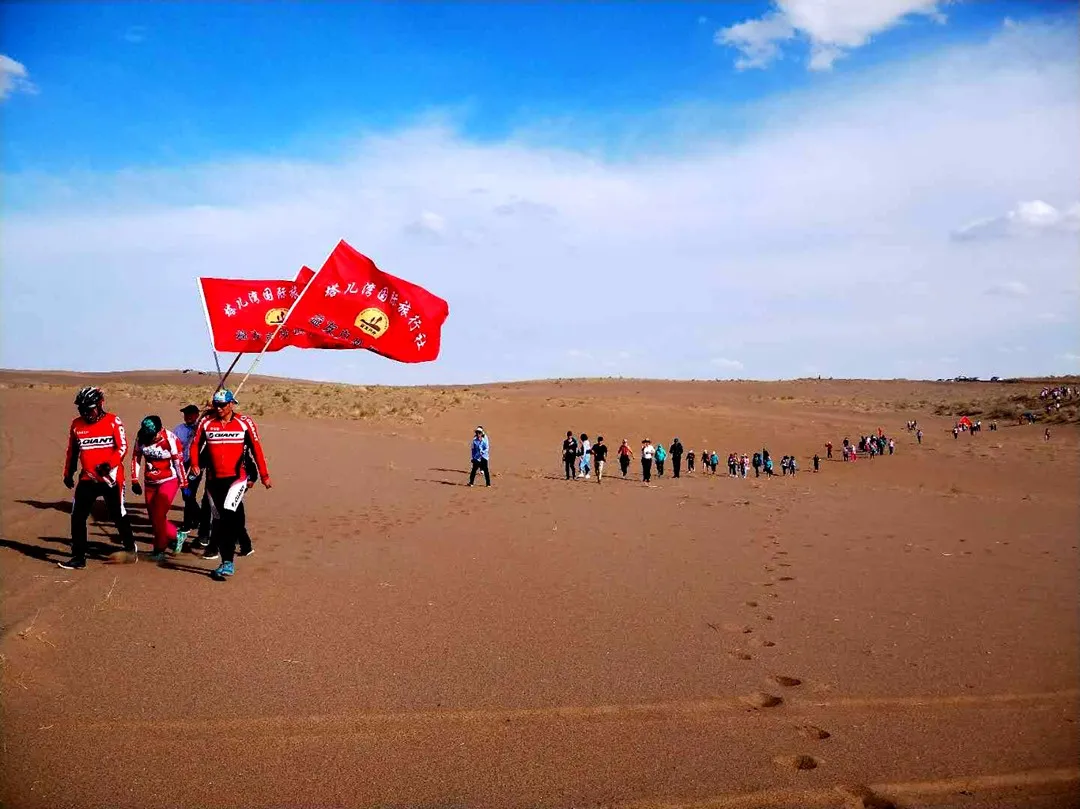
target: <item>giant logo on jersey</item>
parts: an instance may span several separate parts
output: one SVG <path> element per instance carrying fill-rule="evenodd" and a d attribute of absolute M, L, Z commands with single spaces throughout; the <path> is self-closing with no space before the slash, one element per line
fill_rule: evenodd
<path fill-rule="evenodd" d="M 244 433 L 242 430 L 236 431 L 208 430 L 205 434 L 208 441 L 214 443 L 225 443 L 242 442 L 244 438 Z"/>
<path fill-rule="evenodd" d="M 114 446 L 114 440 L 112 435 L 107 435 L 103 436 L 79 437 L 79 445 L 81 449 L 91 449 L 105 447 L 110 447 Z"/>

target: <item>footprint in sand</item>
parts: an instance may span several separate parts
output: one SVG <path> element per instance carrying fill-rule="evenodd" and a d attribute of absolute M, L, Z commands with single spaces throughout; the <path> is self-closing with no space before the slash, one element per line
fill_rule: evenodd
<path fill-rule="evenodd" d="M 748 653 L 736 650 L 728 653 L 729 656 L 734 659 L 743 661 L 747 661 L 752 659 L 752 655 L 748 654 Z"/>
<path fill-rule="evenodd" d="M 752 601 L 748 601 L 744 602 L 745 606 L 751 607 L 754 608 L 759 607 L 758 602 L 754 601 L 750 600 Z"/>
<path fill-rule="evenodd" d="M 839 785 L 834 788 L 836 792 L 843 800 L 845 809 L 897 809 L 894 803 L 877 795 L 867 787 L 862 785 Z"/>
<path fill-rule="evenodd" d="M 817 726 L 810 724 L 804 724 L 796 727 L 797 732 L 804 737 L 813 740 L 824 740 L 830 738 L 831 734 L 827 731 Z"/>
<path fill-rule="evenodd" d="M 754 708 L 768 708 L 775 707 L 782 704 L 783 700 L 781 697 L 760 691 L 758 691 L 739 698 L 743 703 Z"/>
<path fill-rule="evenodd" d="M 763 616 L 763 620 L 768 621 L 773 621 L 774 617 L 771 614 L 767 614 Z"/>
<path fill-rule="evenodd" d="M 789 581 L 793 581 L 795 577 L 787 576 L 781 576 L 783 577 L 779 577 L 778 581 L 782 581 L 784 582 Z"/>
<path fill-rule="evenodd" d="M 794 687 L 799 685 L 802 683 L 801 679 L 794 677 L 783 675 L 770 675 L 767 679 L 768 682 L 772 684 L 784 687 Z"/>
<path fill-rule="evenodd" d="M 748 634 L 752 632 L 752 628 L 741 624 L 729 623 L 725 623 L 722 628 L 726 631 L 734 633 Z"/>
<path fill-rule="evenodd" d="M 809 770 L 816 769 L 819 765 L 819 760 L 811 756 L 803 754 L 780 756 L 774 758 L 774 762 L 778 765 L 786 769 L 801 770 Z"/>
<path fill-rule="evenodd" d="M 779 567 L 789 567 L 793 566 L 790 563 L 780 562 L 778 564 Z"/>
<path fill-rule="evenodd" d="M 775 643 L 769 640 L 760 638 L 754 638 L 750 640 L 751 644 L 755 646 L 766 648 L 772 647 L 776 645 Z"/>

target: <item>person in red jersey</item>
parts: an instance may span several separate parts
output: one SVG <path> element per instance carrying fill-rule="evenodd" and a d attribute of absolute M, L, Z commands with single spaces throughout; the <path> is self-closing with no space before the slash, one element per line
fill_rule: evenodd
<path fill-rule="evenodd" d="M 152 415 L 143 419 L 136 440 L 131 462 L 132 490 L 135 494 L 140 494 L 139 473 L 140 462 L 144 467 L 143 477 L 145 482 L 147 510 L 154 532 L 154 551 L 151 557 L 153 561 L 164 561 L 166 548 L 177 542 L 178 530 L 168 519 L 168 513 L 179 489 L 187 485 L 187 476 L 183 461 L 183 448 L 175 434 L 164 428 L 160 417 Z M 180 547 L 175 547 L 173 552 L 179 552 Z"/>
<path fill-rule="evenodd" d="M 202 456 L 207 455 L 207 481 L 205 490 L 209 496 L 212 514 L 211 534 L 222 562 L 211 575 L 220 581 L 233 574 L 235 547 L 243 531 L 245 520 L 242 500 L 245 493 L 254 483 L 247 474 L 245 460 L 249 451 L 253 454 L 258 474 L 265 488 L 270 489 L 272 485 L 257 428 L 253 420 L 235 411 L 235 397 L 231 391 L 221 388 L 213 396 L 213 413 L 205 417 L 198 423 L 193 441 L 195 449 L 191 454 L 191 476 L 199 475 Z"/>
<path fill-rule="evenodd" d="M 94 502 L 100 497 L 104 499 L 129 560 L 136 560 L 136 547 L 124 498 L 124 458 L 127 448 L 125 429 L 119 417 L 105 411 L 105 396 L 98 387 L 84 387 L 76 394 L 75 403 L 80 415 L 72 421 L 69 433 L 63 480 L 65 487 L 74 490 L 71 518 L 71 559 L 57 563 L 65 569 L 81 569 L 85 567 L 87 543 L 87 520 Z M 78 483 L 74 478 L 78 470 Z"/>

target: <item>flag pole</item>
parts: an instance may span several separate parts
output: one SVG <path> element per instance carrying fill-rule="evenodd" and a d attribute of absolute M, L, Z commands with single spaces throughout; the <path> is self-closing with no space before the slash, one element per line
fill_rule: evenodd
<path fill-rule="evenodd" d="M 216 390 L 220 390 L 225 387 L 225 383 L 228 377 L 232 372 L 242 356 L 244 356 L 244 352 L 240 352 L 233 360 L 225 372 L 220 378 Z"/>
<path fill-rule="evenodd" d="M 304 297 L 307 292 L 312 286 L 313 276 L 290 307 L 280 323 L 266 342 L 236 389 L 233 394 L 238 394 L 261 360 L 267 350 L 282 328 L 288 323 L 291 313 Z"/>

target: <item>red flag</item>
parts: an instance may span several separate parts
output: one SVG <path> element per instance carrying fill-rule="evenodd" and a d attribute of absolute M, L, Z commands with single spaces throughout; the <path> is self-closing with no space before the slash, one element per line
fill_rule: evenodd
<path fill-rule="evenodd" d="M 259 353 L 289 312 L 313 274 L 306 266 L 300 272 L 296 281 L 205 278 L 198 278 L 208 325 L 212 335 L 214 348 L 224 352 Z M 288 346 L 303 348 L 339 347 L 319 336 L 302 330 L 283 327 L 266 350 L 276 351 Z"/>
<path fill-rule="evenodd" d="M 364 348 L 394 360 L 412 363 L 436 360 L 439 353 L 442 326 L 448 315 L 447 301 L 417 285 L 381 271 L 370 259 L 341 240 L 321 268 L 306 286 L 288 317 L 287 326 L 310 331 L 342 348 Z"/>

